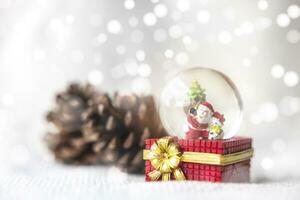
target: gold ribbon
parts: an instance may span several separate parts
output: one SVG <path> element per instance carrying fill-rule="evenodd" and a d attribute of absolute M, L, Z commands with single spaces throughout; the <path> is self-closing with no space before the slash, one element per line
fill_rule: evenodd
<path fill-rule="evenodd" d="M 143 160 L 150 160 L 151 164 L 156 170 L 151 171 L 148 175 L 152 181 L 157 181 L 161 176 L 163 181 L 167 181 L 171 179 L 172 172 L 176 180 L 185 180 L 185 176 L 179 166 L 180 162 L 184 162 L 204 164 L 219 165 L 223 166 L 239 162 L 250 159 L 253 155 L 253 149 L 250 149 L 243 151 L 235 153 L 223 155 L 221 154 L 208 153 L 194 152 L 180 152 L 178 144 L 173 142 L 171 137 L 165 137 L 160 139 L 151 146 L 150 150 L 143 150 Z"/>
<path fill-rule="evenodd" d="M 171 179 L 172 172 L 176 180 L 185 180 L 185 177 L 181 169 L 178 167 L 180 163 L 182 154 L 179 150 L 179 145 L 171 141 L 173 139 L 170 137 L 165 137 L 160 139 L 151 146 L 150 150 L 144 150 L 144 153 L 143 158 L 147 160 L 150 160 L 151 164 L 151 165 L 156 169 L 149 173 L 148 174 L 148 175 L 152 181 L 158 180 L 161 176 L 163 181 L 167 181 Z"/>

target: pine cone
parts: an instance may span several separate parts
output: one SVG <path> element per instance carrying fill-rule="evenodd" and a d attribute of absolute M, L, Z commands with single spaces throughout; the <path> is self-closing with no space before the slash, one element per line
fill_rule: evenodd
<path fill-rule="evenodd" d="M 56 131 L 51 132 L 46 135 L 45 139 L 49 147 L 53 152 L 56 159 L 62 162 L 70 164 L 115 164 L 120 167 L 125 171 L 132 173 L 142 173 L 144 170 L 144 162 L 142 158 L 142 153 L 144 145 L 144 140 L 148 138 L 159 138 L 166 135 L 161 125 L 153 97 L 151 96 L 139 97 L 135 95 L 115 95 L 113 101 L 107 94 L 98 92 L 90 85 L 82 86 L 77 84 L 73 84 L 68 87 L 66 91 L 57 95 L 55 109 L 47 114 L 47 120 L 55 127 Z"/>
<path fill-rule="evenodd" d="M 142 158 L 143 151 L 144 145 L 144 140 L 150 138 L 159 138 L 167 135 L 162 127 L 153 96 L 147 96 L 139 97 L 135 95 L 121 95 L 115 94 L 114 105 L 119 111 L 124 119 L 124 123 L 127 131 L 126 139 L 123 144 L 121 152 L 120 157 L 117 161 L 117 165 L 122 169 L 130 173 L 142 173 L 144 170 L 144 162 Z"/>
<path fill-rule="evenodd" d="M 93 152 L 97 155 L 97 159 L 99 163 L 106 164 L 114 164 L 119 157 L 122 144 L 127 134 L 126 129 L 120 114 L 113 106 L 111 100 L 107 94 L 104 95 L 100 95 L 97 97 L 90 100 L 88 109 L 83 113 L 84 124 L 83 127 L 83 135 L 87 138 L 91 138 L 91 148 Z"/>
<path fill-rule="evenodd" d="M 135 95 L 121 95 L 116 94 L 112 103 L 108 96 L 101 96 L 101 98 L 94 98 L 84 114 L 84 119 L 83 134 L 86 136 L 90 136 L 95 135 L 95 140 L 92 149 L 97 155 L 98 161 L 105 164 L 114 164 L 121 168 L 124 171 L 131 173 L 142 173 L 144 170 L 144 162 L 142 158 L 142 153 L 144 145 L 144 140 L 151 137 L 161 137 L 166 135 L 165 131 L 162 128 L 155 105 L 154 100 L 152 96 L 143 97 L 139 97 Z"/>
<path fill-rule="evenodd" d="M 81 85 L 75 83 L 71 83 L 65 91 L 56 95 L 56 106 L 53 111 L 50 111 L 47 115 L 47 121 L 52 123 L 60 130 L 64 132 L 68 132 L 79 131 L 81 130 L 82 122 L 81 115 L 88 105 L 88 102 L 96 93 L 95 89 L 90 85 L 81 86 Z"/>
<path fill-rule="evenodd" d="M 104 95 L 99 93 L 90 85 L 84 85 L 84 86 L 74 83 L 69 85 L 65 92 L 59 93 L 56 97 L 56 106 L 53 111 L 50 111 L 47 115 L 47 120 L 53 128 L 44 138 L 48 146 L 53 153 L 56 159 L 62 162 L 72 164 L 92 164 L 98 162 L 94 152 L 92 151 L 90 142 L 91 138 L 85 138 L 82 132 L 82 128 L 83 122 L 82 115 L 88 107 L 90 101 L 97 96 Z"/>

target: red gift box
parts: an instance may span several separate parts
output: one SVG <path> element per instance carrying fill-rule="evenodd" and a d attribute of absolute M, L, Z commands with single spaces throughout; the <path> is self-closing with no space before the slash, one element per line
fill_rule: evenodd
<path fill-rule="evenodd" d="M 236 137 L 226 140 L 208 140 L 194 139 L 192 140 L 178 139 L 176 143 L 178 144 L 180 151 L 184 154 L 195 154 L 190 152 L 197 152 L 195 156 L 199 155 L 200 160 L 196 158 L 197 162 L 185 162 L 185 159 L 181 159 L 179 166 L 187 180 L 209 181 L 214 182 L 249 182 L 250 176 L 250 159 L 252 155 L 252 139 L 245 137 Z M 146 159 L 145 164 L 145 169 L 146 181 L 151 181 L 149 173 L 155 170 L 150 161 Z M 159 139 L 147 139 L 145 142 L 145 149 L 149 151 L 151 147 Z M 206 159 L 201 159 L 201 157 L 207 158 L 217 158 L 220 163 L 212 164 L 207 164 Z M 242 153 L 244 155 L 247 153 L 248 157 L 243 155 L 243 159 L 238 159 Z M 174 174 L 171 174 L 170 179 L 175 179 Z"/>

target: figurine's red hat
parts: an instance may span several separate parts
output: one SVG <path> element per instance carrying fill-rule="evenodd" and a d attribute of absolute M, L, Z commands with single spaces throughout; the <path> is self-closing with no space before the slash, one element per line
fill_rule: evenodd
<path fill-rule="evenodd" d="M 203 102 L 198 105 L 200 106 L 201 105 L 206 107 L 209 108 L 214 114 L 214 109 L 212 105 L 208 102 Z"/>

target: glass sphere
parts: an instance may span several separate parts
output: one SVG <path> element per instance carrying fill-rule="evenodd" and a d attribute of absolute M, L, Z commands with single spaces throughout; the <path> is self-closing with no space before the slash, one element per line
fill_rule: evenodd
<path fill-rule="evenodd" d="M 184 138 L 185 134 L 189 128 L 187 122 L 187 111 L 185 108 L 191 104 L 191 84 L 193 81 L 199 84 L 204 89 L 205 95 L 205 101 L 210 103 L 213 107 L 214 110 L 224 115 L 225 121 L 223 125 L 223 139 L 228 139 L 236 135 L 239 130 L 242 120 L 242 116 L 243 106 L 241 98 L 236 86 L 234 84 L 225 74 L 216 70 L 202 67 L 196 67 L 183 70 L 170 79 L 164 87 L 160 96 L 160 104 L 159 109 L 160 115 L 163 125 L 169 134 L 175 136 L 182 138 Z"/>

